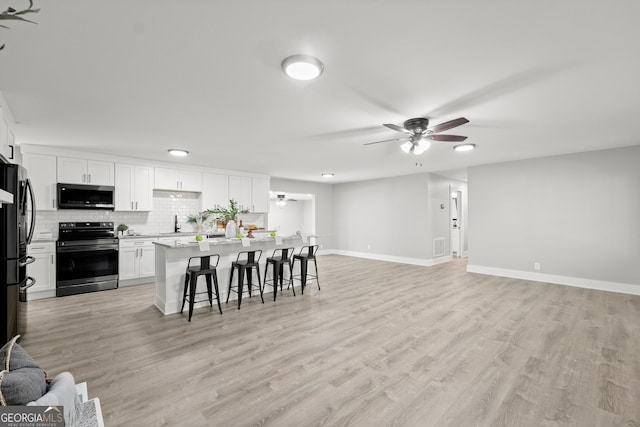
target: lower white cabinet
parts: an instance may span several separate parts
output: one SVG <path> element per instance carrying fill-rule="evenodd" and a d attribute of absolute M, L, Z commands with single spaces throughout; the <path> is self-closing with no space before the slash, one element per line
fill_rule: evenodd
<path fill-rule="evenodd" d="M 51 297 L 55 297 L 56 285 L 56 259 L 55 242 L 46 242 L 42 243 L 34 242 L 28 246 L 28 255 L 36 260 L 27 266 L 28 276 L 33 277 L 36 281 L 34 285 L 27 289 L 27 300 L 31 300 Z"/>
<path fill-rule="evenodd" d="M 148 277 L 155 276 L 155 247 L 153 243 L 157 238 L 141 238 L 139 239 L 124 239 L 119 242 L 119 281 Z"/>

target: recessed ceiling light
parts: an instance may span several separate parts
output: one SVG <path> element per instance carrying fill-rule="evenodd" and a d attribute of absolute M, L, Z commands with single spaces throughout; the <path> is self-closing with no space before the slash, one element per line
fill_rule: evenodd
<path fill-rule="evenodd" d="M 465 144 L 462 144 L 454 146 L 453 149 L 456 151 L 462 152 L 466 151 L 470 151 L 474 149 L 475 149 L 476 145 L 474 144 L 469 143 Z"/>
<path fill-rule="evenodd" d="M 334 177 L 334 173 L 328 172 L 326 172 L 321 174 L 321 176 L 324 178 L 330 178 Z"/>
<path fill-rule="evenodd" d="M 284 73 L 291 78 L 298 80 L 312 80 L 317 78 L 322 74 L 324 67 L 321 61 L 314 57 L 307 55 L 294 55 L 288 57 L 283 60 L 281 65 Z"/>
<path fill-rule="evenodd" d="M 188 151 L 180 149 L 169 149 L 168 151 L 171 155 L 181 157 L 187 156 L 189 153 Z"/>

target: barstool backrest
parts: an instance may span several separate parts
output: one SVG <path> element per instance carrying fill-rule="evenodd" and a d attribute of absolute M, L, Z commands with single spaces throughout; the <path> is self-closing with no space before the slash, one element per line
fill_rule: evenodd
<path fill-rule="evenodd" d="M 274 258 L 291 259 L 294 253 L 294 249 L 293 247 L 289 247 L 287 248 L 279 248 L 274 250 L 272 257 Z"/>
<path fill-rule="evenodd" d="M 257 264 L 260 260 L 262 254 L 262 250 L 256 249 L 257 250 L 239 252 L 237 256 L 236 262 L 249 263 L 255 263 Z"/>
<path fill-rule="evenodd" d="M 319 248 L 319 245 L 306 245 L 308 246 L 303 246 L 300 250 L 299 254 L 300 256 L 304 256 L 310 258 L 314 258 Z"/>
<path fill-rule="evenodd" d="M 200 259 L 200 269 L 210 269 L 217 268 L 220 259 L 220 255 L 215 254 L 213 255 L 201 256 L 189 257 L 188 264 L 187 268 L 191 267 L 192 260 Z M 213 257 L 214 262 L 211 261 Z"/>

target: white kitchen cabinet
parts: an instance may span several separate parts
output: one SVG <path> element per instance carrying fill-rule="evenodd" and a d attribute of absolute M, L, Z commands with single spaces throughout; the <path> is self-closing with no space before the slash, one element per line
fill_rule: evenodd
<path fill-rule="evenodd" d="M 230 197 L 229 196 L 229 179 L 228 175 L 204 173 L 203 176 L 203 187 L 202 191 L 203 209 L 215 209 L 217 205 L 225 208 L 228 207 Z"/>
<path fill-rule="evenodd" d="M 55 242 L 46 242 L 42 243 L 36 242 L 28 245 L 28 255 L 34 257 L 35 261 L 27 266 L 28 276 L 33 277 L 36 281 L 34 285 L 27 289 L 27 299 L 31 300 L 44 298 L 55 297 L 56 291 L 56 264 Z"/>
<path fill-rule="evenodd" d="M 229 176 L 229 199 L 234 199 L 242 209 L 251 209 L 252 205 L 251 193 L 252 187 L 252 181 L 251 177 L 239 176 L 233 176 Z"/>
<path fill-rule="evenodd" d="M 115 181 L 114 176 L 114 163 L 99 161 L 74 158 L 64 157 L 58 157 L 57 162 L 57 174 L 58 182 L 69 184 L 81 184 L 102 185 L 113 186 Z"/>
<path fill-rule="evenodd" d="M 151 211 L 153 203 L 153 176 L 154 172 L 152 167 L 117 163 L 115 166 L 115 211 Z"/>
<path fill-rule="evenodd" d="M 167 190 L 177 190 L 193 192 L 202 192 L 202 173 L 185 170 L 181 170 L 168 168 L 155 168 L 155 184 L 153 188 Z"/>
<path fill-rule="evenodd" d="M 151 277 L 155 275 L 155 247 L 153 243 L 157 239 L 153 238 L 141 238 L 139 239 L 122 239 L 119 243 L 119 280 L 124 280 L 137 279 L 147 277 Z"/>
<path fill-rule="evenodd" d="M 57 161 L 56 156 L 30 153 L 23 154 L 23 166 L 27 169 L 29 178 L 34 191 L 35 201 L 37 211 L 53 210 L 57 210 L 56 175 L 56 163 Z"/>
<path fill-rule="evenodd" d="M 269 211 L 269 194 L 270 184 L 269 180 L 265 179 L 256 178 L 252 178 L 252 187 L 251 194 L 252 202 L 250 210 L 253 212 L 265 213 Z"/>

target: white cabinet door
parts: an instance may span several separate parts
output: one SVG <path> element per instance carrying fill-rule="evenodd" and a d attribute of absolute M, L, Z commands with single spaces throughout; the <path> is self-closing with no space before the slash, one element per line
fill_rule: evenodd
<path fill-rule="evenodd" d="M 229 177 L 226 175 L 205 173 L 203 176 L 203 186 L 202 191 L 203 209 L 215 209 L 216 206 L 227 207 L 229 203 Z"/>
<path fill-rule="evenodd" d="M 101 185 L 114 186 L 114 163 L 110 162 L 97 161 L 91 160 L 87 160 L 87 184 L 97 185 Z"/>
<path fill-rule="evenodd" d="M 229 176 L 229 198 L 234 199 L 241 207 L 241 209 L 251 209 L 252 206 L 251 193 L 252 182 L 250 177 L 238 176 Z"/>
<path fill-rule="evenodd" d="M 58 182 L 62 183 L 79 184 L 105 185 L 114 186 L 114 163 L 82 159 L 63 157 L 58 157 L 57 166 L 57 172 Z"/>
<path fill-rule="evenodd" d="M 202 174 L 199 172 L 195 172 L 184 170 L 180 170 L 179 175 L 180 189 L 184 191 L 201 192 L 202 190 Z"/>
<path fill-rule="evenodd" d="M 161 189 L 171 190 L 175 190 L 179 189 L 179 171 L 175 169 L 161 168 L 155 168 L 155 183 L 154 188 Z"/>
<path fill-rule="evenodd" d="M 27 299 L 30 300 L 55 296 L 56 283 L 55 242 L 46 242 L 44 243 L 33 243 L 28 246 L 28 254 L 36 260 L 28 266 L 28 275 L 34 278 L 36 283 L 27 290 Z"/>
<path fill-rule="evenodd" d="M 116 172 L 115 187 L 115 210 L 120 211 L 152 211 L 152 190 L 153 168 L 148 167 L 124 164 L 116 164 L 115 168 Z"/>
<path fill-rule="evenodd" d="M 115 164 L 115 211 L 131 211 L 134 207 L 134 197 L 133 193 L 134 185 L 134 166 L 125 164 Z"/>
<path fill-rule="evenodd" d="M 23 155 L 23 164 L 28 172 L 28 176 L 33 187 L 37 211 L 52 210 L 57 210 L 56 179 L 56 156 L 27 153 Z"/>
<path fill-rule="evenodd" d="M 252 206 L 251 211 L 256 212 L 265 213 L 269 211 L 269 189 L 270 185 L 269 180 L 264 179 L 252 178 Z"/>
<path fill-rule="evenodd" d="M 87 184 L 87 161 L 83 159 L 70 158 L 64 157 L 58 157 L 57 162 L 57 174 L 58 182 L 68 184 Z"/>
<path fill-rule="evenodd" d="M 135 210 L 142 211 L 152 211 L 153 207 L 153 176 L 154 172 L 152 167 L 136 166 L 134 171 L 133 192 L 133 198 Z"/>
<path fill-rule="evenodd" d="M 155 247 L 152 243 L 150 244 L 145 244 L 139 251 L 139 277 L 150 277 L 155 275 Z"/>
<path fill-rule="evenodd" d="M 135 279 L 139 277 L 138 252 L 140 248 L 134 247 L 124 247 L 120 244 L 119 255 L 119 280 Z"/>

